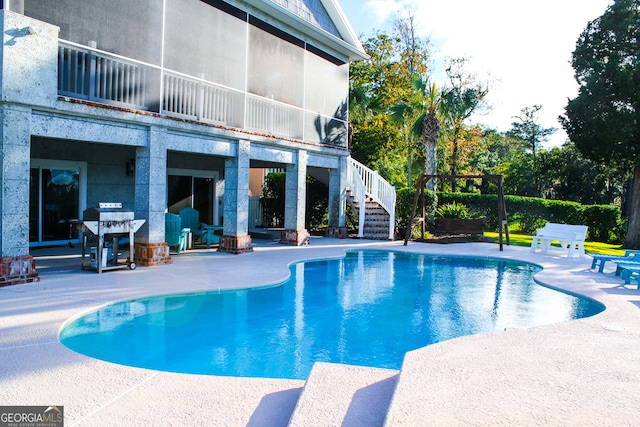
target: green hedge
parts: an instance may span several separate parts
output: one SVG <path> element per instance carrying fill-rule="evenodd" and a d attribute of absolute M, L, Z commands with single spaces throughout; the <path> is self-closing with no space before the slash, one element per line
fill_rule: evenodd
<path fill-rule="evenodd" d="M 285 196 L 286 172 L 274 172 L 268 174 L 265 178 L 263 186 L 263 195 L 261 199 L 263 210 L 265 223 L 261 225 L 268 227 L 283 227 L 285 215 Z M 328 216 L 328 187 L 324 184 L 307 174 L 306 185 L 307 183 L 305 211 L 305 227 L 310 231 L 316 231 L 326 224 Z"/>
<path fill-rule="evenodd" d="M 404 188 L 396 191 L 396 206 L 395 213 L 396 225 L 399 227 L 404 227 L 408 224 L 412 209 L 416 192 L 416 188 Z M 428 216 L 432 216 L 435 210 L 437 203 L 437 198 L 435 193 L 431 191 L 425 191 L 425 209 L 427 210 Z"/>
<path fill-rule="evenodd" d="M 552 222 L 570 224 L 581 224 L 589 226 L 588 239 L 595 241 L 608 242 L 619 242 L 625 237 L 621 219 L 621 211 L 619 207 L 610 205 L 584 205 L 574 202 L 561 201 L 519 196 L 504 196 L 511 230 L 519 230 L 528 234 L 532 234 L 547 222 Z M 498 206 L 497 195 L 493 194 L 438 192 L 437 197 L 432 193 L 427 197 L 435 203 L 429 215 L 433 214 L 436 199 L 438 206 L 454 203 L 463 204 L 480 217 L 484 217 L 488 230 L 498 230 L 498 222 L 497 218 Z M 398 191 L 396 213 L 399 226 L 404 226 L 408 221 L 413 202 L 414 189 L 404 189 Z"/>

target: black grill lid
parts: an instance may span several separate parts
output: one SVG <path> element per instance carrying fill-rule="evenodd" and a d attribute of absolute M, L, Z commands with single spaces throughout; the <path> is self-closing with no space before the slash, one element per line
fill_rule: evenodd
<path fill-rule="evenodd" d="M 133 211 L 122 208 L 122 203 L 99 203 L 98 208 L 88 208 L 83 213 L 83 221 L 116 221 L 133 220 L 134 216 Z"/>

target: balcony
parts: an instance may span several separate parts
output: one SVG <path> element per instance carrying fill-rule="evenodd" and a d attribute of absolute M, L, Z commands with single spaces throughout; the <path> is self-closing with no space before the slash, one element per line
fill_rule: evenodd
<path fill-rule="evenodd" d="M 199 78 L 66 41 L 60 41 L 58 51 L 58 95 L 137 110 L 156 112 L 162 115 L 196 121 L 208 124 L 218 124 L 284 138 L 288 138 L 343 148 L 347 148 L 347 121 L 324 115 L 253 94 L 216 84 Z"/>

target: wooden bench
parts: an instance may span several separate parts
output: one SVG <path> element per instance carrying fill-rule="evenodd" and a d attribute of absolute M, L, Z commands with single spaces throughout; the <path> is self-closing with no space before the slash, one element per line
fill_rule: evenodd
<path fill-rule="evenodd" d="M 482 237 L 484 234 L 484 220 L 480 219 L 470 219 L 448 218 L 436 218 L 433 231 L 433 235 L 465 235 L 475 237 Z"/>
<path fill-rule="evenodd" d="M 580 258 L 585 256 L 584 247 L 584 243 L 587 233 L 588 227 L 583 225 L 576 225 L 552 223 L 548 223 L 542 228 L 537 230 L 537 234 L 533 237 L 531 245 L 531 252 L 535 252 L 538 248 L 543 252 L 547 252 L 553 241 L 558 241 L 562 249 L 568 249 L 567 256 L 570 258 L 577 254 Z"/>

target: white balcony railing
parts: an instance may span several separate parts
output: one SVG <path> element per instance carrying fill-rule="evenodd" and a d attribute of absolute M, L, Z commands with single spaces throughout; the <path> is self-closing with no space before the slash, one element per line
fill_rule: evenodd
<path fill-rule="evenodd" d="M 237 127 L 242 126 L 243 120 L 243 110 L 244 96 L 243 92 L 211 83 L 204 80 L 191 77 L 171 71 L 165 70 L 163 74 L 163 100 L 161 113 L 173 116 L 210 123 L 221 124 Z"/>
<path fill-rule="evenodd" d="M 346 121 L 323 115 L 257 95 L 251 94 L 191 76 L 89 47 L 60 40 L 58 52 L 58 94 L 65 96 L 137 109 L 153 111 L 170 116 L 252 130 L 275 136 L 315 141 L 346 148 Z M 345 132 L 327 132 L 317 128 L 316 123 L 329 123 Z"/>
<path fill-rule="evenodd" d="M 61 95 L 94 101 L 102 103 L 120 105 L 138 109 L 147 109 L 147 80 L 149 70 L 154 69 L 150 65 L 130 60 L 126 58 L 104 52 L 98 54 L 97 50 L 66 42 L 60 42 L 58 50 L 58 91 Z"/>
<path fill-rule="evenodd" d="M 304 110 L 266 98 L 247 94 L 246 117 L 245 127 L 248 129 L 261 131 L 265 129 L 271 129 L 274 134 L 292 138 L 303 139 L 304 135 L 303 126 Z"/>

